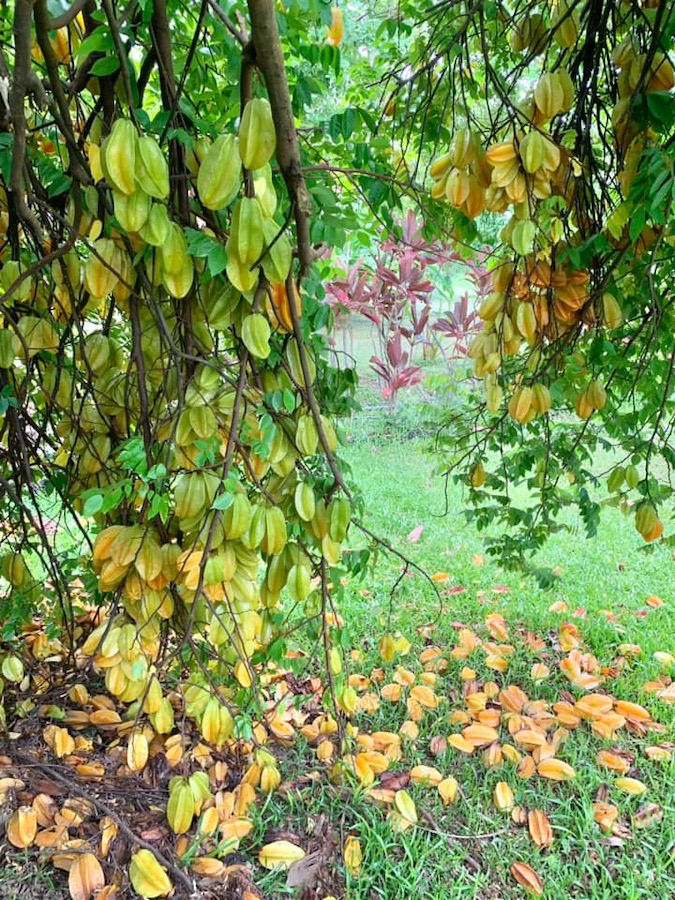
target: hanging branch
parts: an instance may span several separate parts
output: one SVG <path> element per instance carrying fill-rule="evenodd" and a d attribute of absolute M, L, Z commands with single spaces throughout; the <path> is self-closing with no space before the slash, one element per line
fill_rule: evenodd
<path fill-rule="evenodd" d="M 298 141 L 285 66 L 276 17 L 276 7 L 272 0 L 248 0 L 256 64 L 261 71 L 268 91 L 277 138 L 276 156 L 295 211 L 300 277 L 306 277 L 313 259 L 310 237 L 310 221 L 312 204 L 303 173 Z"/>

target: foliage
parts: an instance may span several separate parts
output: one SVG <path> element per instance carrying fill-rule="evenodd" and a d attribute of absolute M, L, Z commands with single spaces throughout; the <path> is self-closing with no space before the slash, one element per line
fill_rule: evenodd
<path fill-rule="evenodd" d="M 448 465 L 475 486 L 470 497 L 479 526 L 501 521 L 504 533 L 490 537 L 490 551 L 505 564 L 520 564 L 565 522 L 560 513 L 569 505 L 578 508 L 590 536 L 598 529 L 600 510 L 587 500 L 596 477 L 590 462 L 601 447 L 615 450 L 608 472 L 613 501 L 636 511 L 636 527 L 649 543 L 662 535 L 660 512 L 671 498 L 672 429 L 673 307 L 668 287 L 672 278 L 674 74 L 672 60 L 675 14 L 668 3 L 631 4 L 560 2 L 549 6 L 530 2 L 513 11 L 499 2 L 486 8 L 458 2 L 442 2 L 426 13 L 426 26 L 412 43 L 407 79 L 399 68 L 391 82 L 398 104 L 405 103 L 406 114 L 394 123 L 422 166 L 434 148 L 432 199 L 449 204 L 456 237 L 473 242 L 488 210 L 490 228 L 497 214 L 504 223 L 491 261 L 492 283 L 479 312 L 486 325 L 468 350 L 477 376 L 484 381 L 485 401 L 462 418 L 451 412 L 443 451 Z M 523 484 L 531 489 L 514 502 L 512 487 Z M 486 478 L 472 476 L 478 464 L 486 470 Z"/>
<path fill-rule="evenodd" d="M 172 695 L 215 747 L 250 733 L 256 722 L 271 728 L 278 704 L 257 682 L 299 639 L 316 648 L 306 665 L 339 653 L 340 629 L 331 612 L 329 582 L 351 566 L 359 569 L 368 553 L 341 556 L 354 506 L 338 465 L 334 417 L 350 411 L 355 378 L 328 365 L 326 336 L 332 321 L 314 265 L 316 243 L 344 241 L 351 201 L 337 202 L 337 176 L 323 167 L 324 153 L 337 142 L 348 155 L 374 127 L 366 109 L 331 108 L 318 120 L 313 99 L 340 78 L 340 48 L 327 3 L 289 4 L 280 15 L 270 2 L 255 2 L 237 24 L 214 2 L 193 10 L 174 2 L 59 4 L 12 4 L 2 26 L 2 60 L 11 85 L 0 101 L 3 165 L 0 173 L 1 285 L 0 373 L 2 430 L 3 598 L 1 613 L 4 681 L 27 685 L 58 655 L 92 665 L 110 691 L 161 740 L 175 730 Z M 337 672 L 327 685 L 325 705 L 345 704 L 346 678 Z M 294 120 L 311 107 L 313 139 L 300 149 Z M 28 715 L 33 705 L 9 693 L 1 715 Z M 37 640 L 26 642 L 34 621 L 42 625 Z"/>
<path fill-rule="evenodd" d="M 340 315 L 360 314 L 376 326 L 380 354 L 371 356 L 370 365 L 382 385 L 382 395 L 393 412 L 398 393 L 421 382 L 423 375 L 421 366 L 414 363 L 415 357 L 431 358 L 439 352 L 451 360 L 466 356 L 468 338 L 478 330 L 480 325 L 475 307 L 476 298 L 466 291 L 451 310 L 434 316 L 434 306 L 441 299 L 434 286 L 441 266 L 460 263 L 467 268 L 480 300 L 486 279 L 479 262 L 465 258 L 440 242 L 424 239 L 413 211 L 407 211 L 399 234 L 390 235 L 380 241 L 372 260 L 360 258 L 349 267 L 345 277 L 333 276 L 326 285 L 326 302 Z M 451 341 L 448 350 L 435 338 L 439 335 Z"/>
<path fill-rule="evenodd" d="M 467 352 L 487 390 L 469 418 L 454 413 L 444 452 L 465 474 L 479 527 L 509 526 L 491 538 L 493 555 L 508 564 L 541 546 L 570 504 L 579 507 L 588 534 L 598 532 L 597 447 L 623 454 L 609 459 L 610 489 L 649 543 L 662 536 L 659 508 L 670 495 L 673 348 L 671 299 L 673 72 L 670 62 L 675 16 L 665 3 L 626 6 L 585 1 L 509 9 L 447 0 L 424 11 L 402 7 L 352 23 L 361 43 L 341 51 L 352 24 L 322 0 L 249 0 L 246 13 L 205 0 L 195 9 L 172 0 L 59 2 L 14 0 L 0 23 L 0 370 L 2 558 L 2 716 L 19 736 L 40 721 L 42 762 L 17 742 L 2 763 L 2 799 L 13 806 L 5 832 L 14 848 L 43 847 L 68 875 L 71 897 L 113 896 L 130 885 L 142 897 L 194 891 L 193 878 L 233 875 L 224 860 L 255 830 L 253 805 L 277 789 L 283 776 L 271 748 L 307 740 L 333 781 L 364 791 L 401 759 L 427 713 L 456 695 L 454 750 L 480 749 L 487 768 L 519 758 L 501 745 L 525 730 L 522 774 L 571 781 L 575 770 L 557 756 L 569 728 L 603 740 L 660 730 L 650 711 L 607 693 L 583 697 L 622 671 L 633 647 L 602 668 L 574 625 L 562 622 L 550 647 L 525 634 L 511 642 L 505 620 L 490 613 L 479 634 L 460 628 L 459 641 L 421 650 L 419 672 L 397 666 L 411 640 L 387 626 L 372 668 L 347 671 L 349 640 L 339 608 L 371 554 L 349 542 L 358 498 L 345 482 L 335 420 L 354 409 L 355 373 L 331 366 L 328 343 L 333 318 L 317 261 L 337 246 L 368 247 L 376 224 L 386 229 L 372 271 L 353 270 L 340 290 L 382 325 L 378 365 L 390 397 L 419 377 L 412 352 L 429 337 L 429 266 L 461 257 L 444 249 L 447 236 L 484 248 L 507 212 L 488 283 L 483 249 L 471 265 L 483 328 L 478 331 L 468 295 L 438 321 L 432 334 L 450 336 L 449 359 Z M 140 837 L 95 789 L 112 768 L 121 777 L 156 783 L 167 804 Z M 542 696 L 514 711 L 513 689 L 494 683 L 543 648 L 555 660 L 564 709 Z M 422 817 L 405 777 L 420 785 L 437 776 L 406 765 L 404 780 L 381 795 L 393 833 L 417 832 Z M 300 865 L 305 850 L 287 836 L 257 835 L 258 860 L 265 869 Z M 405 718 L 389 741 L 366 717 L 405 697 Z M 70 791 L 62 806 L 22 780 L 38 764 L 50 782 Z M 515 882 L 539 894 L 544 888 L 535 867 L 516 858 L 509 869 Z M 356 834 L 343 846 L 340 866 L 356 879 L 365 855 Z M 439 680 L 476 651 L 488 673 L 457 672 L 462 689 Z M 127 841 L 110 884 L 101 865 L 120 830 Z M 550 843 L 546 815 L 538 806 L 529 833 L 538 849 Z M 402 52 L 407 58 L 373 88 L 357 83 L 365 71 L 384 71 Z M 669 676 L 662 673 L 647 689 L 661 702 L 673 697 Z M 95 812 L 102 835 L 95 852 L 81 852 Z M 502 778 L 493 788 L 500 814 L 512 804 Z M 450 805 L 458 789 L 444 771 L 439 800 Z M 627 770 L 617 787 L 635 795 L 644 786 Z M 433 156 L 448 148 L 431 166 L 432 196 L 423 196 L 422 178 Z M 410 212 L 413 201 L 423 207 L 424 235 Z M 404 555 L 396 586 L 416 567 Z M 512 485 L 525 479 L 532 494 L 513 495 Z M 415 521 L 408 540 L 421 540 L 424 526 Z M 164 854 L 165 818 L 175 838 Z M 71 680 L 74 669 L 86 671 L 89 684 Z"/>

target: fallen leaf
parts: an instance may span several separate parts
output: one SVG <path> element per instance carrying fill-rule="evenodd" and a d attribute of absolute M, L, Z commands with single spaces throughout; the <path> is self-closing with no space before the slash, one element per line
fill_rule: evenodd
<path fill-rule="evenodd" d="M 407 540 L 412 543 L 415 543 L 419 541 L 423 533 L 425 525 L 417 525 L 407 536 Z"/>
<path fill-rule="evenodd" d="M 384 789 L 390 791 L 398 791 L 408 786 L 410 782 L 410 775 L 405 772 L 395 773 L 397 772 L 383 772 L 380 778 L 380 786 Z"/>
<path fill-rule="evenodd" d="M 418 819 L 417 812 L 414 802 L 408 792 L 404 790 L 400 790 L 395 793 L 394 804 L 396 810 L 402 818 L 407 820 L 413 824 L 417 824 Z"/>
<path fill-rule="evenodd" d="M 615 805 L 595 800 L 592 805 L 593 809 L 594 820 L 600 827 L 603 832 L 609 833 L 618 817 L 619 811 Z"/>
<path fill-rule="evenodd" d="M 219 877 L 223 874 L 225 867 L 224 863 L 217 859 L 210 857 L 196 857 L 189 866 L 193 872 L 201 877 Z"/>
<path fill-rule="evenodd" d="M 438 572 L 431 575 L 431 581 L 438 584 L 445 583 L 449 580 L 450 576 L 448 572 Z"/>
<path fill-rule="evenodd" d="M 599 765 L 617 772 L 621 774 L 626 774 L 630 769 L 630 765 L 629 761 L 619 754 L 606 750 L 599 750 L 596 755 L 596 760 Z"/>
<path fill-rule="evenodd" d="M 445 754 L 447 750 L 447 739 L 441 735 L 436 735 L 431 738 L 429 746 L 430 753 L 434 756 L 440 756 Z"/>
<path fill-rule="evenodd" d="M 664 811 L 662 807 L 654 802 L 641 805 L 633 817 L 633 826 L 637 829 L 643 829 L 651 827 L 661 821 L 664 815 Z"/>

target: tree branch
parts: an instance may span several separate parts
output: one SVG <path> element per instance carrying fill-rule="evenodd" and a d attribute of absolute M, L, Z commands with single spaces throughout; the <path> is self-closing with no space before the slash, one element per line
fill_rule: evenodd
<path fill-rule="evenodd" d="M 10 242 L 17 244 L 13 249 L 18 252 L 18 222 L 11 222 L 12 205 L 17 218 L 29 227 L 37 241 L 41 243 L 41 226 L 35 215 L 29 208 L 24 197 L 23 184 L 23 173 L 26 154 L 26 121 L 24 104 L 31 80 L 31 26 L 34 0 L 16 0 L 13 27 L 15 56 L 14 79 L 9 95 L 9 106 L 14 132 L 13 150 L 10 177 L 10 227 L 9 234 Z"/>
<path fill-rule="evenodd" d="M 301 279 L 308 273 L 313 258 L 310 237 L 311 198 L 306 185 L 301 163 L 300 152 L 276 16 L 276 8 L 273 0 L 247 0 L 252 28 L 252 37 L 256 53 L 256 63 L 263 75 L 269 96 L 277 139 L 276 153 L 279 166 L 295 209 L 298 251 Z"/>
<path fill-rule="evenodd" d="M 249 43 L 248 39 L 246 35 L 236 27 L 219 5 L 215 0 L 207 0 L 209 6 L 215 14 L 218 19 L 224 24 L 226 28 L 239 43 L 244 47 Z"/>
<path fill-rule="evenodd" d="M 50 18 L 49 23 L 49 30 L 57 30 L 70 24 L 76 18 L 79 13 L 83 11 L 91 0 L 75 0 L 69 10 L 54 18 Z"/>

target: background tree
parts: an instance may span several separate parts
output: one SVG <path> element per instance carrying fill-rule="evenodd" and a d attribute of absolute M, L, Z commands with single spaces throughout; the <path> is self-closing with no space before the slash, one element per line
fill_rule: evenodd
<path fill-rule="evenodd" d="M 468 480 L 478 525 L 499 522 L 502 534 L 490 539 L 490 551 L 506 564 L 521 563 L 559 527 L 565 527 L 562 509 L 576 505 L 591 536 L 599 525 L 600 505 L 589 492 L 599 481 L 592 464 L 598 447 L 612 452 L 607 481 L 612 503 L 635 515 L 636 528 L 648 543 L 660 538 L 664 529 L 660 513 L 671 496 L 670 470 L 673 459 L 673 302 L 669 285 L 672 278 L 674 77 L 672 59 L 675 14 L 667 3 L 562 2 L 476 6 L 452 1 L 431 9 L 411 46 L 409 64 L 392 75 L 393 105 L 406 113 L 398 118 L 399 139 L 420 172 L 433 147 L 431 198 L 450 203 L 452 224 L 458 239 L 480 244 L 480 230 L 500 214 L 503 224 L 492 260 L 492 291 L 480 304 L 485 326 L 468 351 L 485 389 L 485 401 L 462 417 L 453 416 L 441 445 L 449 462 Z M 514 496 L 515 484 L 528 487 Z"/>

